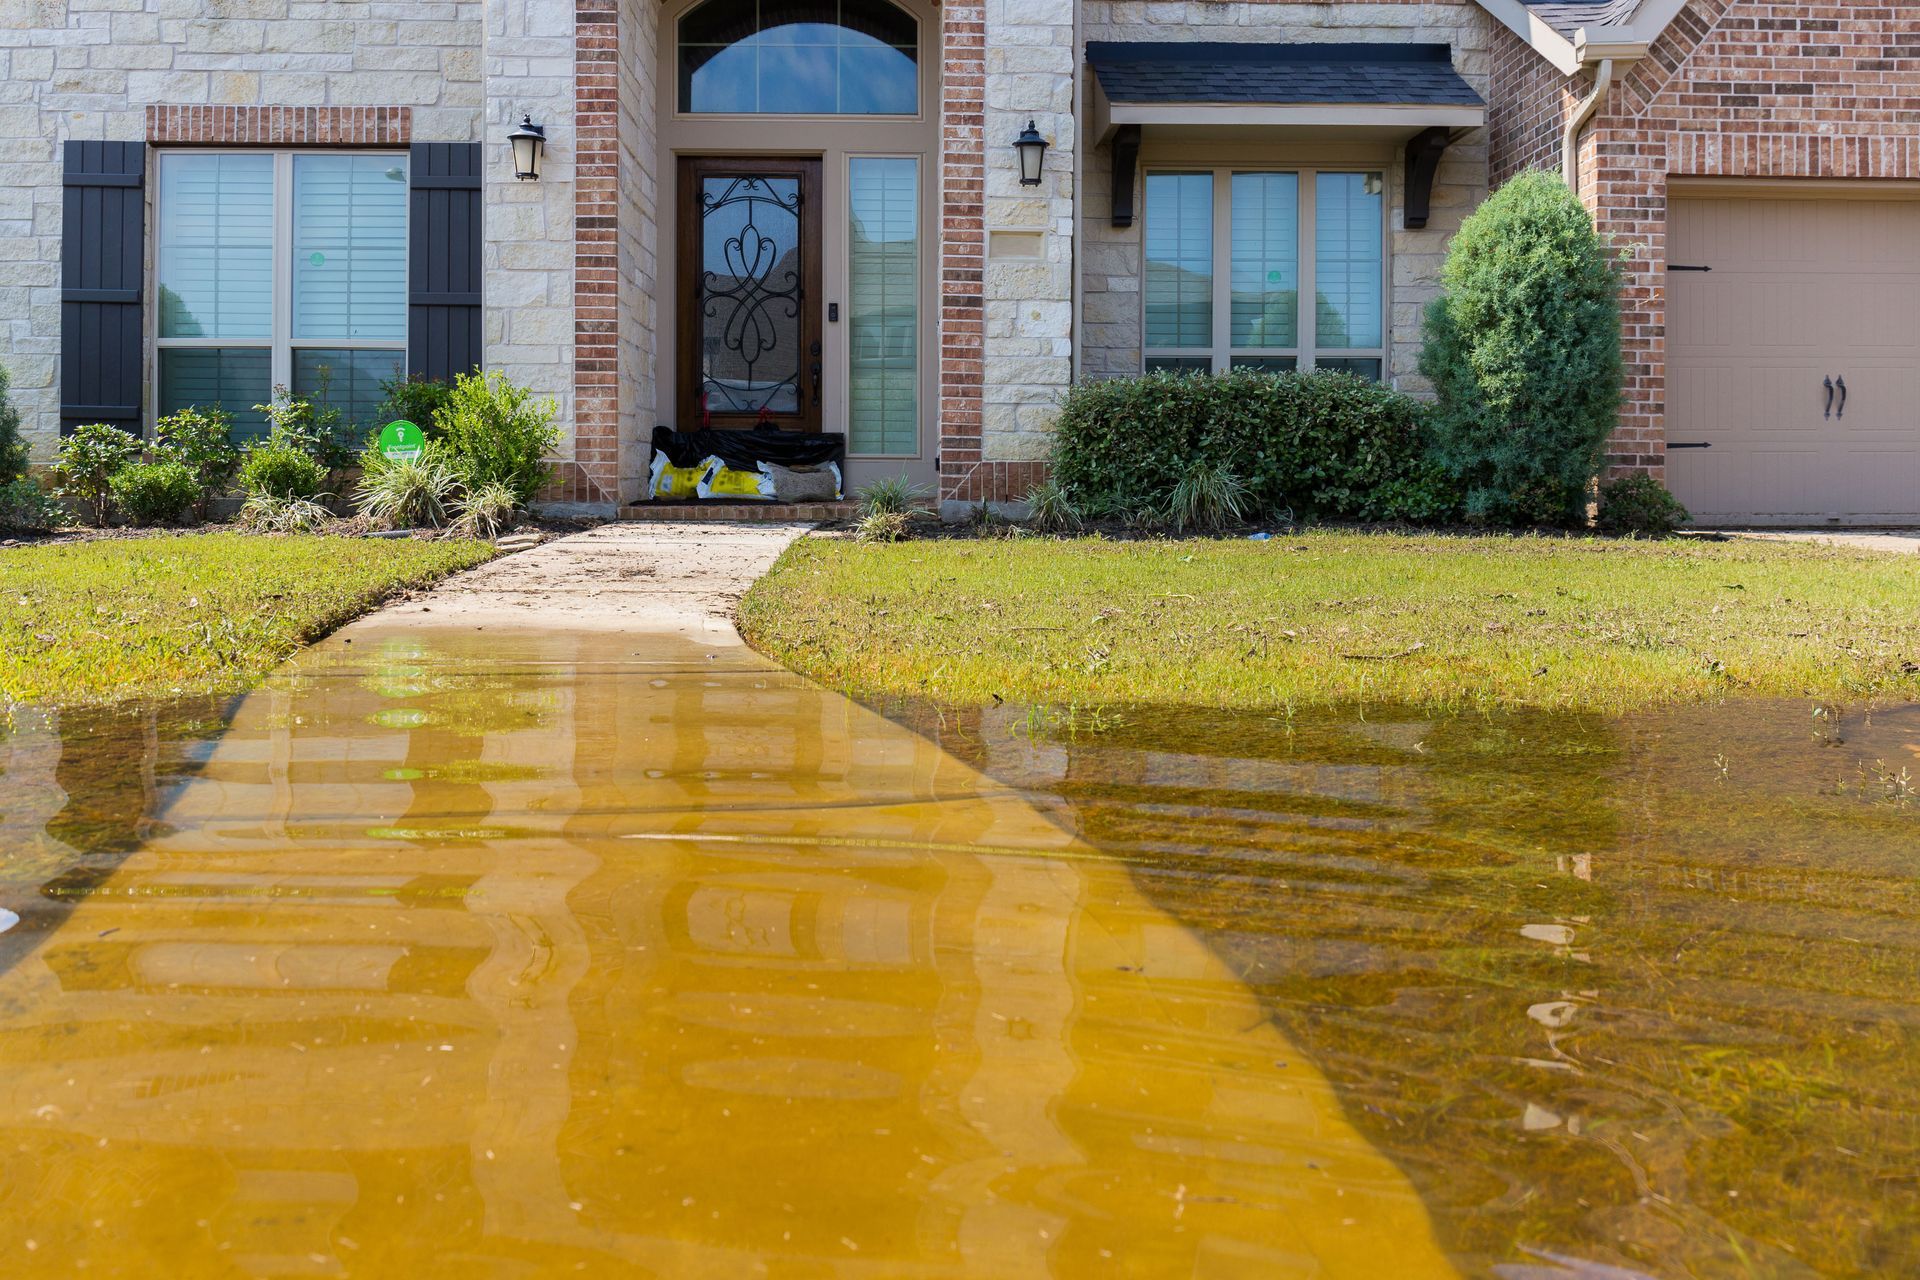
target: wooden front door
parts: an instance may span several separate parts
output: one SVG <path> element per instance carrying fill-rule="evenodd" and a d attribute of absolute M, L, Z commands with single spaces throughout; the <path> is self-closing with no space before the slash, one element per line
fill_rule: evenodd
<path fill-rule="evenodd" d="M 822 397 L 820 159 L 684 157 L 679 162 L 679 278 L 684 281 L 679 308 L 678 427 L 748 428 L 761 423 L 803 431 L 820 431 Z"/>

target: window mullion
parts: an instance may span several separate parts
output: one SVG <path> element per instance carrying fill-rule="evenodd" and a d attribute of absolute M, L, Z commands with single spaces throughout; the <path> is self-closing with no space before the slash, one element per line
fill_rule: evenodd
<path fill-rule="evenodd" d="M 1214 284 L 1213 293 L 1211 360 L 1214 373 L 1226 372 L 1231 366 L 1231 297 L 1232 287 L 1231 206 L 1231 171 L 1226 168 L 1213 171 L 1212 231 Z"/>
<path fill-rule="evenodd" d="M 293 241 L 292 178 L 292 153 L 282 152 L 275 155 L 274 255 L 273 282 L 274 293 L 273 324 L 272 386 L 291 388 L 293 379 L 291 342 L 292 290 L 291 246 Z"/>
<path fill-rule="evenodd" d="M 1302 372 L 1313 369 L 1317 352 L 1317 314 L 1316 243 L 1317 171 L 1302 168 L 1299 176 L 1297 221 L 1299 236 L 1297 263 L 1298 294 L 1296 366 Z"/>

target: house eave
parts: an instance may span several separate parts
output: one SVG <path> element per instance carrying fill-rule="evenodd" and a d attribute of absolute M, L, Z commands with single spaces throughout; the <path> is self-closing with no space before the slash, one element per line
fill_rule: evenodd
<path fill-rule="evenodd" d="M 1665 30 L 1685 5 L 1686 0 L 1653 0 L 1626 25 L 1580 27 L 1570 35 L 1545 22 L 1521 0 L 1478 0 L 1482 8 L 1505 25 L 1557 69 L 1570 76 L 1610 58 L 1618 65 L 1636 62 L 1645 56 L 1649 45 Z"/>

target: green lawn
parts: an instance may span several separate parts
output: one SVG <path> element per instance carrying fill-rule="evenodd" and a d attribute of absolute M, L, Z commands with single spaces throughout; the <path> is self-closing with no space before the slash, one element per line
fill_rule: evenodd
<path fill-rule="evenodd" d="M 0 550 L 0 705 L 11 700 L 58 704 L 245 689 L 302 646 L 401 591 L 484 561 L 494 554 L 491 544 L 469 541 L 376 540 L 309 536 L 265 537 L 211 534 L 84 542 Z"/>
<path fill-rule="evenodd" d="M 1914 700 L 1920 687 L 1920 558 L 1789 543 L 1308 532 L 1253 541 L 945 540 L 878 545 L 812 537 L 795 545 L 740 606 L 743 633 L 761 651 L 829 685 L 858 695 L 921 694 L 956 703 L 1013 702 L 1083 706 L 1135 702 L 1271 708 L 1356 701 L 1454 709 L 1501 705 L 1608 711 L 1655 703 L 1754 695 Z"/>

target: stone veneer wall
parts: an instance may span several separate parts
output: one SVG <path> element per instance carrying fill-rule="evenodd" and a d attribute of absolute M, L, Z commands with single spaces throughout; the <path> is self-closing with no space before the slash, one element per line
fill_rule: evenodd
<path fill-rule="evenodd" d="M 1920 29 L 1903 6 L 1732 0 L 1694 0 L 1617 84 L 1582 139 L 1580 189 L 1601 230 L 1628 251 L 1623 311 L 1627 398 L 1609 458 L 1612 474 L 1642 472 L 1665 478 L 1665 241 L 1670 177 L 1920 179 Z M 1516 79 L 1503 74 L 1495 90 L 1537 104 L 1547 123 L 1515 119 L 1497 133 L 1493 169 L 1504 174 L 1538 161 L 1539 137 L 1562 109 L 1566 94 L 1585 91 L 1585 81 L 1554 93 L 1527 89 L 1555 77 L 1504 56 Z"/>
<path fill-rule="evenodd" d="M 147 140 L 151 107 L 277 107 L 311 109 L 315 128 L 335 128 L 351 108 L 389 108 L 380 141 L 406 142 L 395 132 L 403 110 L 410 140 L 469 141 L 481 136 L 480 0 L 11 0 L 0 6 L 0 301 L 0 359 L 14 376 L 14 394 L 36 462 L 49 460 L 58 432 L 60 321 L 61 146 L 67 139 Z M 181 140 L 200 127 L 180 112 L 153 116 Z"/>
<path fill-rule="evenodd" d="M 1087 0 L 1083 7 L 1085 40 L 1140 40 L 1433 43 L 1451 45 L 1455 68 L 1485 98 L 1490 98 L 1491 50 L 1495 24 L 1476 3 L 1423 0 L 1374 0 L 1368 3 L 1224 2 L 1220 0 Z M 1428 227 L 1416 231 L 1403 227 L 1403 165 L 1387 166 L 1392 259 L 1389 290 L 1390 378 L 1397 387 L 1421 393 L 1428 387 L 1417 371 L 1423 312 L 1435 294 L 1449 236 L 1487 193 L 1488 151 L 1484 130 L 1450 146 L 1436 175 Z M 1131 228 L 1111 227 L 1111 147 L 1089 147 L 1084 183 L 1082 376 L 1129 376 L 1141 370 L 1143 254 L 1139 216 Z"/>

